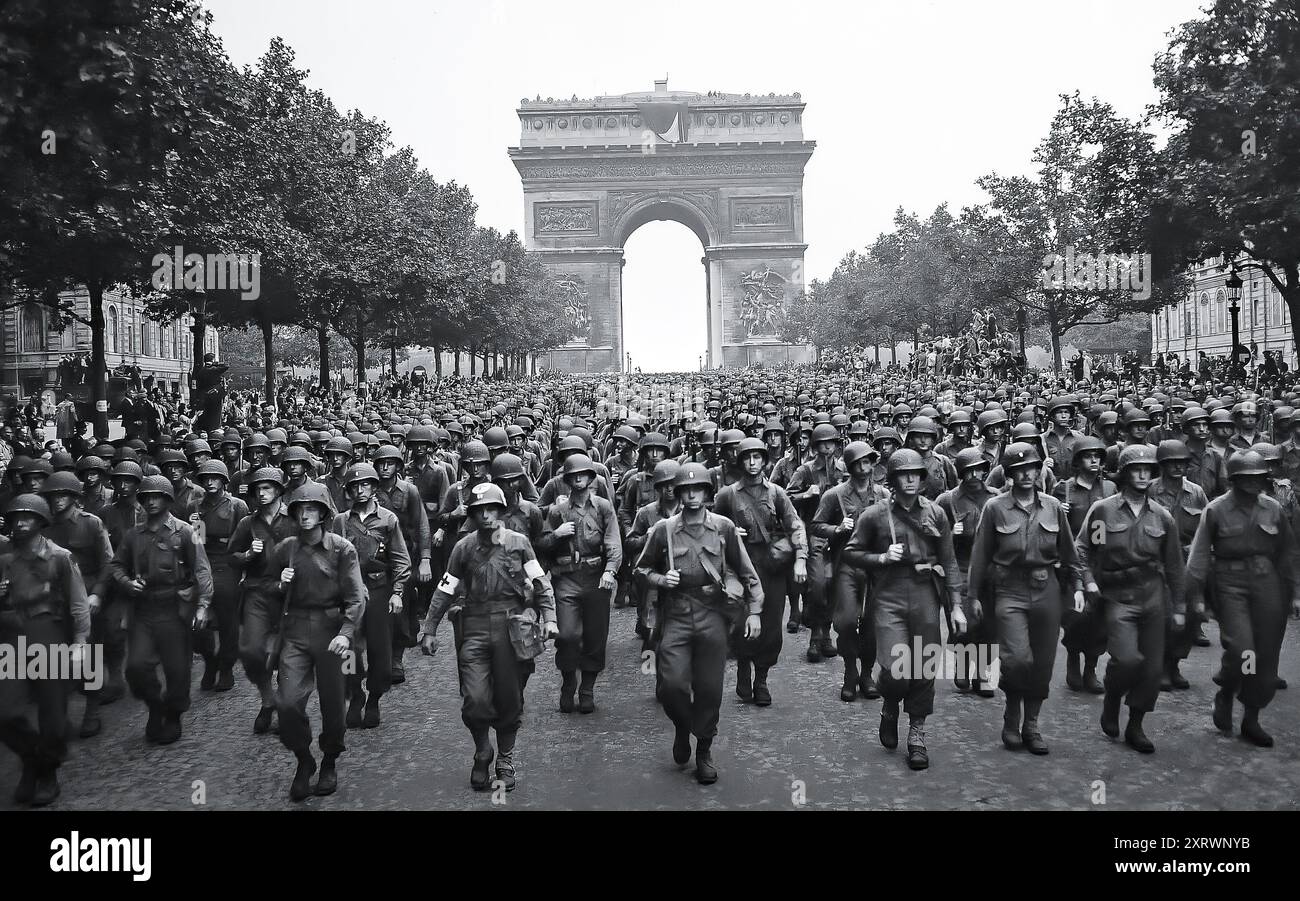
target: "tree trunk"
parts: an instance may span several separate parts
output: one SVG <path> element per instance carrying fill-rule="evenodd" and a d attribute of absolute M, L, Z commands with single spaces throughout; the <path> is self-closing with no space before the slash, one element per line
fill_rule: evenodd
<path fill-rule="evenodd" d="M 268 404 L 275 404 L 273 333 L 273 324 L 269 315 L 263 314 L 260 324 L 263 339 L 264 361 L 264 395 Z"/>
<path fill-rule="evenodd" d="M 1288 265 L 1283 267 L 1286 285 L 1282 293 L 1283 302 L 1290 313 L 1293 346 L 1297 354 L 1297 360 L 1300 364 L 1300 267 L 1293 265 Z"/>
<path fill-rule="evenodd" d="M 197 377 L 202 365 L 206 336 L 205 298 L 192 310 L 193 323 L 191 327 L 193 347 L 191 363 L 190 385 L 192 389 L 197 383 Z"/>
<path fill-rule="evenodd" d="M 880 346 L 878 341 L 874 343 L 875 361 L 878 368 L 881 362 L 880 355 Z"/>
<path fill-rule="evenodd" d="M 891 344 L 890 350 L 891 354 L 891 365 L 897 365 L 897 344 L 896 337 L 892 332 L 890 336 Z"/>
<path fill-rule="evenodd" d="M 361 382 L 366 381 L 364 320 L 362 314 L 359 310 L 356 316 L 356 335 L 353 345 L 356 356 L 356 382 L 359 386 Z"/>
<path fill-rule="evenodd" d="M 106 441 L 109 433 L 107 403 L 107 372 L 105 350 L 105 319 L 103 309 L 103 284 L 97 281 L 89 281 L 88 286 L 92 340 L 90 375 L 92 389 L 91 393 L 94 409 L 93 429 L 96 439 L 100 442 Z"/>
<path fill-rule="evenodd" d="M 456 377 L 461 376 L 461 351 L 459 347 L 454 350 L 453 356 L 454 368 L 453 372 Z"/>
<path fill-rule="evenodd" d="M 391 344 L 390 345 L 390 367 L 393 377 L 396 378 L 397 366 L 396 337 L 394 336 Z"/>
<path fill-rule="evenodd" d="M 443 370 L 441 347 L 437 344 L 433 345 L 435 368 L 435 373 L 438 378 L 441 379 Z"/>
<path fill-rule="evenodd" d="M 1060 340 L 1061 334 L 1056 307 L 1048 303 L 1046 313 L 1052 347 L 1054 371 L 1059 373 L 1062 369 L 1062 356 Z"/>
<path fill-rule="evenodd" d="M 470 370 L 469 374 L 472 379 L 477 375 L 477 345 L 471 344 L 469 350 Z"/>
<path fill-rule="evenodd" d="M 327 323 L 322 323 L 317 325 L 316 329 L 318 340 L 319 376 L 321 385 L 328 388 L 330 383 L 329 334 L 329 327 Z"/>

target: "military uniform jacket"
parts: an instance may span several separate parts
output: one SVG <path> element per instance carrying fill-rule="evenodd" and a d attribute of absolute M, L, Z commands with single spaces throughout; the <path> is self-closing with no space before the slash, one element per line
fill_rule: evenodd
<path fill-rule="evenodd" d="M 538 562 L 532 545 L 526 536 L 507 528 L 500 528 L 488 537 L 477 531 L 460 538 L 451 552 L 446 573 L 439 583 L 420 631 L 432 635 L 447 608 L 459 598 L 464 615 L 497 612 L 515 613 L 529 605 L 528 583 L 532 581 L 526 571 L 528 564 Z M 543 622 L 556 622 L 554 594 L 545 579 L 538 579 L 543 591 L 533 593 L 533 600 Z"/>
<path fill-rule="evenodd" d="M 680 513 L 653 525 L 636 565 L 638 573 L 650 584 L 658 588 L 670 614 L 689 612 L 691 601 L 720 610 L 724 609 L 725 597 L 708 569 L 725 579 L 728 572 L 735 575 L 743 586 L 748 615 L 761 615 L 764 599 L 762 584 L 732 521 L 723 516 L 706 511 L 702 523 L 687 525 Z M 668 550 L 670 531 L 673 552 L 671 567 L 679 571 L 680 581 L 677 589 L 668 589 L 662 578 L 670 569 Z M 707 568 L 701 561 L 708 560 Z"/>
<path fill-rule="evenodd" d="M 1140 590 L 1143 579 L 1159 572 L 1168 588 L 1170 608 L 1177 614 L 1185 613 L 1182 547 L 1173 515 L 1158 502 L 1146 499 L 1137 516 L 1121 493 L 1096 502 L 1090 509 L 1075 542 L 1085 585 L 1098 584 L 1105 595 Z"/>
<path fill-rule="evenodd" d="M 653 502 L 646 504 L 639 508 L 626 537 L 624 544 L 626 553 L 631 556 L 639 556 L 644 547 L 650 531 L 656 523 L 665 520 L 679 512 L 680 507 L 664 509 L 657 498 Z"/>
<path fill-rule="evenodd" d="M 111 488 L 105 487 L 102 483 L 93 491 L 83 491 L 81 498 L 81 508 L 87 512 L 102 518 L 101 511 L 113 503 L 114 493 Z"/>
<path fill-rule="evenodd" d="M 1170 481 L 1161 476 L 1152 480 L 1148 488 L 1147 496 L 1157 502 L 1171 513 L 1175 522 L 1181 546 L 1186 550 L 1190 545 L 1209 501 L 1204 491 L 1195 483 L 1185 478 L 1181 480 L 1181 486 L 1175 489 Z"/>
<path fill-rule="evenodd" d="M 179 485 L 173 486 L 174 497 L 170 505 L 170 512 L 177 518 L 183 520 L 187 519 L 191 508 L 201 500 L 204 494 L 203 489 L 186 478 Z"/>
<path fill-rule="evenodd" d="M 112 504 L 104 508 L 100 517 L 109 535 L 111 545 L 115 548 L 121 544 L 128 530 L 144 523 L 147 517 L 142 507 L 133 497 L 129 499 L 123 497 L 115 498 Z"/>
<path fill-rule="evenodd" d="M 1118 490 L 1114 483 L 1098 474 L 1091 488 L 1086 488 L 1074 477 L 1057 483 L 1051 493 L 1059 500 L 1068 504 L 1070 508 L 1067 515 L 1072 535 L 1077 535 L 1091 506 L 1097 501 L 1115 495 Z"/>
<path fill-rule="evenodd" d="M 820 502 L 820 495 L 809 497 L 793 497 L 804 493 L 812 484 L 817 484 L 822 494 L 841 481 L 847 475 L 839 458 L 828 458 L 829 463 L 823 463 L 817 459 L 801 464 L 794 473 L 786 490 L 805 523 L 810 523 Z"/>
<path fill-rule="evenodd" d="M 653 482 L 652 472 L 640 471 L 625 477 L 619 489 L 619 502 L 617 506 L 617 513 L 623 533 L 628 534 L 633 526 L 635 517 L 641 508 L 657 501 L 658 497 Z"/>
<path fill-rule="evenodd" d="M 806 528 L 785 490 L 763 478 L 754 486 L 742 480 L 725 487 L 718 494 L 713 507 L 715 513 L 731 519 L 733 523 L 746 531 L 744 541 L 752 563 L 756 557 L 765 558 L 764 550 L 781 538 L 788 538 L 794 549 L 794 560 L 807 561 L 809 550 Z"/>
<path fill-rule="evenodd" d="M 923 461 L 926 471 L 926 476 L 922 484 L 922 495 L 933 501 L 946 491 L 956 487 L 958 479 L 954 465 L 946 456 L 932 452 L 923 455 Z"/>
<path fill-rule="evenodd" d="M 937 503 L 947 516 L 951 527 L 962 522 L 963 528 L 962 534 L 953 534 L 953 544 L 957 560 L 963 571 L 969 568 L 970 557 L 979 520 L 985 505 L 992 499 L 998 496 L 998 492 L 982 483 L 973 490 L 962 484 L 940 496 Z"/>
<path fill-rule="evenodd" d="M 981 515 L 972 549 L 969 576 L 970 594 L 983 601 L 983 587 L 996 566 L 1022 570 L 1054 568 L 1067 570 L 1063 575 L 1077 583 L 1083 575 L 1067 517 L 1060 502 L 1054 497 L 1038 491 L 1028 510 L 1019 504 L 1010 490 L 987 502 Z"/>
<path fill-rule="evenodd" d="M 900 567 L 914 568 L 918 565 L 939 565 L 943 567 L 942 581 L 950 598 L 960 598 L 962 585 L 948 518 L 938 504 L 918 495 L 912 510 L 908 511 L 895 500 L 870 506 L 858 518 L 848 542 L 839 556 L 844 564 L 875 571 L 878 585 Z M 896 563 L 886 563 L 880 559 L 895 539 L 904 546 L 902 559 Z"/>
<path fill-rule="evenodd" d="M 225 561 L 230 553 L 229 545 L 237 527 L 242 520 L 249 515 L 249 509 L 245 502 L 223 491 L 215 500 L 210 500 L 205 492 L 201 501 L 187 511 L 187 517 L 195 513 L 199 514 L 199 538 L 203 542 L 210 561 L 219 560 Z"/>
<path fill-rule="evenodd" d="M 1279 448 L 1282 454 L 1283 471 L 1287 479 L 1294 485 L 1300 482 L 1300 446 L 1294 437 L 1279 444 Z"/>
<path fill-rule="evenodd" d="M 472 496 L 471 491 L 477 485 L 491 481 L 486 478 L 476 482 L 465 480 L 451 484 L 444 495 L 437 517 L 437 527 L 447 533 L 466 534 L 469 530 L 468 519 L 466 515 L 456 513 L 460 508 L 466 506 Z"/>
<path fill-rule="evenodd" d="M 440 506 L 449 485 L 445 469 L 431 459 L 422 466 L 414 463 L 407 466 L 407 478 L 415 485 L 425 509 L 431 527 L 435 525 Z"/>
<path fill-rule="evenodd" d="M 611 503 L 603 497 L 594 495 L 589 488 L 585 501 L 580 505 L 575 505 L 571 494 L 557 500 L 547 513 L 541 548 L 554 562 L 554 568 L 559 572 L 575 571 L 581 567 L 595 567 L 603 557 L 603 570 L 611 574 L 617 574 L 622 562 L 622 546 L 617 519 Z M 575 534 L 567 539 L 554 538 L 554 530 L 565 522 L 574 522 Z"/>
<path fill-rule="evenodd" d="M 319 544 L 311 545 L 303 541 L 298 534 L 283 539 L 270 553 L 269 568 L 275 575 L 275 591 L 285 602 L 285 609 L 336 609 L 341 611 L 342 620 L 338 634 L 353 642 L 357 625 L 363 616 L 368 596 L 359 563 L 357 550 L 352 543 L 335 533 L 325 531 Z M 279 582 L 279 575 L 285 567 L 295 569 L 295 578 L 287 588 Z"/>
<path fill-rule="evenodd" d="M 507 529 L 521 534 L 527 538 L 533 546 L 540 544 L 544 529 L 544 517 L 537 505 L 519 496 L 512 505 L 508 506 L 501 517 L 501 521 Z"/>
<path fill-rule="evenodd" d="M 336 515 L 330 531 L 348 540 L 355 548 L 365 582 L 369 587 L 376 588 L 387 585 L 392 594 L 399 595 L 403 593 L 411 572 L 411 561 L 397 514 L 373 501 L 369 510 L 352 509 Z"/>
<path fill-rule="evenodd" d="M 431 559 L 431 532 L 423 501 L 416 486 L 407 480 L 397 477 L 391 486 L 380 485 L 376 493 L 376 499 L 380 505 L 392 511 L 397 515 L 409 553 L 415 562 Z"/>
<path fill-rule="evenodd" d="M 20 549 L 6 541 L 0 548 L 0 580 L 7 579 L 10 583 L 8 598 L 0 607 L 0 617 L 9 621 L 11 611 L 16 614 L 20 630 L 28 618 L 47 613 L 67 623 L 67 634 L 73 643 L 83 643 L 88 640 L 90 629 L 90 613 L 82 577 L 72 553 L 48 540 L 44 535 L 38 535 L 28 548 Z"/>
<path fill-rule="evenodd" d="M 1211 500 L 1221 495 L 1228 490 L 1229 486 L 1226 470 L 1226 461 L 1224 456 L 1207 442 L 1203 447 L 1197 448 L 1194 441 L 1185 442 L 1190 455 L 1185 478 L 1201 487 Z"/>
<path fill-rule="evenodd" d="M 971 446 L 971 442 L 959 440 L 955 435 L 951 435 L 938 444 L 934 449 L 935 453 L 940 454 L 954 461 L 961 450 Z"/>
<path fill-rule="evenodd" d="M 203 544 L 195 540 L 195 535 L 190 525 L 169 514 L 154 526 L 146 522 L 128 531 L 116 552 L 111 565 L 112 576 L 128 597 L 135 597 L 127 586 L 135 577 L 143 578 L 146 583 L 144 599 L 159 594 L 174 594 L 191 586 L 197 589 L 197 605 L 204 608 L 211 602 L 213 591 L 212 574 Z M 182 618 L 188 618 L 192 611 L 182 609 Z"/>
<path fill-rule="evenodd" d="M 561 474 L 551 478 L 544 486 L 539 497 L 536 502 L 545 515 L 550 509 L 560 497 L 569 495 L 570 489 Z M 594 494 L 607 501 L 613 509 L 614 496 L 608 480 L 604 475 L 599 474 L 603 468 L 601 464 L 596 464 L 598 475 L 588 490 Z"/>
<path fill-rule="evenodd" d="M 111 579 L 109 567 L 113 553 L 108 533 L 99 517 L 77 508 L 74 504 L 63 517 L 56 517 L 44 532 L 44 538 L 71 552 L 80 572 L 86 592 L 104 598 Z"/>
<path fill-rule="evenodd" d="M 1043 440 L 1048 454 L 1053 461 L 1054 474 L 1060 479 L 1065 480 L 1073 475 L 1073 450 L 1075 442 L 1085 436 L 1075 429 L 1069 429 L 1064 436 L 1060 435 L 1054 426 L 1045 433 Z"/>
<path fill-rule="evenodd" d="M 1257 566 L 1256 561 L 1266 557 L 1277 571 L 1285 592 L 1294 597 L 1297 593 L 1295 574 L 1300 552 L 1295 535 L 1277 500 L 1263 493 L 1252 504 L 1239 504 L 1233 493 L 1229 493 L 1209 501 L 1188 553 L 1187 568 L 1188 592 L 1200 594 L 1214 565 L 1222 561 L 1245 561 Z"/>
<path fill-rule="evenodd" d="M 846 516 L 856 520 L 865 509 L 878 502 L 887 502 L 892 498 L 888 490 L 873 482 L 869 483 L 864 491 L 858 492 L 851 478 L 833 487 L 822 495 L 809 529 L 814 537 L 829 543 L 832 553 L 836 555 L 849 536 L 838 529 Z M 837 535 L 842 536 L 839 541 L 835 539 Z"/>
<path fill-rule="evenodd" d="M 289 515 L 283 501 L 278 501 L 276 510 L 268 518 L 265 511 L 257 511 L 239 521 L 227 547 L 237 563 L 242 566 L 244 583 L 246 587 L 263 591 L 273 591 L 279 583 L 280 570 L 272 567 L 271 562 L 274 549 L 283 540 L 297 533 L 296 524 Z M 263 543 L 262 554 L 252 554 L 251 544 L 254 539 L 260 539 Z"/>

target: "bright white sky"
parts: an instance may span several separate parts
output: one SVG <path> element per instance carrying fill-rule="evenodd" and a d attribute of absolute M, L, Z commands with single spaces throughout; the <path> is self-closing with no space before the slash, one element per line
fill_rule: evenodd
<path fill-rule="evenodd" d="M 236 65 L 253 64 L 276 34 L 293 47 L 313 86 L 327 93 L 341 110 L 355 108 L 388 121 L 397 146 L 410 144 L 436 179 L 467 184 L 478 202 L 480 223 L 523 232 L 522 190 L 505 149 L 519 142 L 517 107 L 523 96 L 587 97 L 653 89 L 653 79 L 668 75 L 670 90 L 802 94 L 805 137 L 819 144 L 804 174 L 806 278 L 827 277 L 841 257 L 888 229 L 898 206 L 925 214 L 946 200 L 954 210 L 983 200 L 973 181 L 985 172 L 1027 172 L 1032 149 L 1046 131 L 1060 94 L 1076 90 L 1112 103 L 1121 114 L 1135 119 L 1155 97 L 1150 66 L 1174 26 L 1197 17 L 1204 0 L 1093 0 L 1083 3 L 1004 0 L 774 2 L 770 0 L 622 3 L 605 0 L 464 0 L 460 3 L 383 0 L 205 0 L 215 30 Z M 702 247 L 684 226 L 664 222 L 647 224 L 628 240 L 625 274 L 625 335 L 634 365 L 649 370 L 695 369 L 706 346 Z"/>

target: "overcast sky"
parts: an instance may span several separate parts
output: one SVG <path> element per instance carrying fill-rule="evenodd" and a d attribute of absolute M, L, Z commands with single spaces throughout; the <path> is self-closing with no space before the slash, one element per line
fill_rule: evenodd
<path fill-rule="evenodd" d="M 226 49 L 236 65 L 253 64 L 277 34 L 296 51 L 299 65 L 342 111 L 355 108 L 388 121 L 396 145 L 410 145 L 436 179 L 467 184 L 478 203 L 480 223 L 523 232 L 522 190 L 506 149 L 519 143 L 518 103 L 523 96 L 588 97 L 653 89 L 653 79 L 668 75 L 670 90 L 801 94 L 805 103 L 804 134 L 818 145 L 804 175 L 806 278 L 827 277 L 844 254 L 889 229 L 897 207 L 925 214 L 946 200 L 954 210 L 984 200 L 972 182 L 985 172 L 1028 172 L 1032 148 L 1045 133 L 1061 93 L 1076 91 L 1107 101 L 1133 119 L 1155 98 L 1150 65 L 1173 27 L 1198 15 L 1204 0 L 1140 0 L 945 2 L 710 0 L 656 3 L 500 0 L 455 3 L 382 0 L 204 0 Z M 634 364 L 649 370 L 693 369 L 706 346 L 702 246 L 690 231 L 674 222 L 645 225 L 628 240 L 625 274 L 625 336 Z"/>

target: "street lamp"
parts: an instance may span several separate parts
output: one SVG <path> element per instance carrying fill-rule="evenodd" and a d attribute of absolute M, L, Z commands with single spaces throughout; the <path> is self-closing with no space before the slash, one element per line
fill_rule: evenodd
<path fill-rule="evenodd" d="M 1225 282 L 1225 287 L 1229 303 L 1228 311 L 1231 319 L 1231 326 L 1232 342 L 1231 355 L 1232 371 L 1237 373 L 1240 365 L 1238 361 L 1239 333 L 1239 326 L 1238 322 L 1239 308 L 1238 304 L 1242 293 L 1243 281 L 1238 275 L 1234 266 Z"/>

